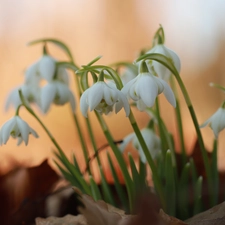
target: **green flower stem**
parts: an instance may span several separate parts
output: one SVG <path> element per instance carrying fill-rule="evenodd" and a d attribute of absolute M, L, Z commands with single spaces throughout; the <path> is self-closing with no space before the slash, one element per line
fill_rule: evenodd
<path fill-rule="evenodd" d="M 211 198 L 211 205 L 212 203 L 212 198 L 214 194 L 213 191 L 212 173 L 211 172 L 209 160 L 207 154 L 207 152 L 205 148 L 202 136 L 200 130 L 196 115 L 192 104 L 186 89 L 181 78 L 180 78 L 179 74 L 175 75 L 175 76 L 180 87 L 184 97 L 190 113 L 192 118 L 197 135 L 199 144 L 201 151 L 205 168 L 206 172 L 209 191 Z"/>
<path fill-rule="evenodd" d="M 187 157 L 185 147 L 184 137 L 183 130 L 183 126 L 181 114 L 180 109 L 180 105 L 177 90 L 173 77 L 171 77 L 170 82 L 171 86 L 175 96 L 176 100 L 176 106 L 175 111 L 177 123 L 177 125 L 179 136 L 182 158 L 183 164 L 184 166 L 187 161 Z"/>
<path fill-rule="evenodd" d="M 163 130 L 163 120 L 161 119 L 160 110 L 159 104 L 159 100 L 157 97 L 155 103 L 156 108 L 156 112 L 157 122 L 158 120 L 159 133 L 161 141 L 163 152 L 163 156 L 165 157 L 166 152 L 168 149 L 168 144 L 169 146 L 168 140 L 169 139 L 165 136 L 167 132 L 164 128 Z M 171 149 L 170 149 L 171 151 L 173 150 Z"/>
<path fill-rule="evenodd" d="M 73 118 L 75 122 L 76 127 L 78 132 L 79 138 L 82 148 L 86 164 L 87 164 L 89 159 L 87 146 L 83 136 L 82 133 L 81 129 L 76 113 L 73 113 Z M 91 171 L 89 166 L 88 168 L 88 171 L 91 176 Z"/>
<path fill-rule="evenodd" d="M 134 209 L 133 208 L 133 198 L 134 194 L 132 181 L 130 176 L 123 158 L 121 153 L 117 146 L 115 145 L 111 134 L 110 133 L 108 128 L 107 125 L 102 117 L 99 113 L 95 111 L 95 114 L 98 120 L 106 138 L 110 147 L 111 147 L 114 153 L 119 164 L 125 180 L 126 186 L 128 193 L 129 202 L 130 206 L 130 210 Z"/>
<path fill-rule="evenodd" d="M 217 155 L 218 143 L 218 139 L 214 139 L 213 147 L 212 158 L 212 171 L 213 183 L 214 191 L 213 189 L 214 193 L 213 200 L 213 205 L 216 205 L 218 203 L 219 189 L 219 175 L 217 165 L 218 167 L 217 162 Z"/>
<path fill-rule="evenodd" d="M 73 173 L 70 163 L 67 160 L 66 156 L 65 155 L 63 152 L 63 151 L 55 139 L 47 128 L 35 113 L 26 103 L 21 90 L 19 90 L 19 94 L 21 101 L 23 105 L 27 110 L 39 123 L 45 131 L 51 140 L 52 142 L 55 146 L 59 153 L 62 158 L 66 159 L 66 161 L 68 164 L 64 166 L 69 166 L 69 169 L 72 175 Z M 79 181 L 82 186 L 86 192 L 87 193 L 89 194 L 90 192 L 89 188 L 87 184 L 83 178 L 81 179 L 79 179 Z M 80 176 L 76 174 L 75 176 Z"/>
<path fill-rule="evenodd" d="M 163 208 L 166 209 L 165 199 L 162 187 L 162 185 L 159 178 L 157 169 L 149 151 L 147 146 L 145 142 L 138 126 L 135 119 L 133 114 L 131 110 L 130 112 L 129 119 L 133 129 L 143 150 L 146 157 L 148 163 L 150 167 L 152 172 L 155 189 L 157 193 L 158 194 Z"/>

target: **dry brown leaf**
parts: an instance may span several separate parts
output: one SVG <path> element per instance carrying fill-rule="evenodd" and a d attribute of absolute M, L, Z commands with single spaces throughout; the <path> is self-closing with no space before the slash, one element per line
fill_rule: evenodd
<path fill-rule="evenodd" d="M 225 202 L 222 203 L 214 207 L 191 218 L 186 221 L 189 225 L 224 225 L 225 223 Z"/>
<path fill-rule="evenodd" d="M 1 225 L 7 224 L 12 225 L 22 224 L 22 222 L 26 223 L 30 222 L 34 222 L 35 217 L 40 216 L 45 216 L 44 208 L 44 204 L 45 198 L 51 191 L 55 183 L 58 181 L 59 177 L 55 171 L 49 166 L 47 160 L 45 160 L 39 165 L 34 167 L 26 168 L 18 168 L 0 177 L 0 202 L 1 200 L 0 211 Z"/>
<path fill-rule="evenodd" d="M 74 191 L 80 195 L 80 200 L 84 205 L 86 207 L 79 207 L 78 209 L 84 216 L 87 219 L 88 225 L 145 225 L 149 225 L 149 223 L 156 225 L 184 225 L 187 224 L 177 219 L 166 214 L 162 211 L 159 213 L 159 206 L 156 199 L 154 194 L 145 192 L 139 199 L 136 205 L 137 207 L 136 211 L 138 215 L 125 215 L 125 212 L 110 205 L 105 203 L 104 201 L 98 201 L 96 202 L 89 196 L 81 194 L 78 189 L 75 188 Z"/>
<path fill-rule="evenodd" d="M 55 217 L 49 217 L 45 219 L 41 218 L 36 218 L 35 223 L 36 221 L 36 225 L 87 225 L 86 219 L 85 219 L 83 215 L 74 216 L 70 215 L 65 215 L 67 216 L 59 218 Z"/>

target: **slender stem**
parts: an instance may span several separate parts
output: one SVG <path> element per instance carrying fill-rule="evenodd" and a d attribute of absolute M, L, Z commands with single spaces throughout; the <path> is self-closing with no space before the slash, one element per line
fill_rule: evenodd
<path fill-rule="evenodd" d="M 127 169 L 127 168 L 121 153 L 117 146 L 115 145 L 111 134 L 107 126 L 107 125 L 102 117 L 99 113 L 95 111 L 96 116 L 100 124 L 106 138 L 115 155 L 117 160 L 119 164 L 125 180 L 126 186 L 128 193 L 129 202 L 130 206 L 130 210 L 134 209 L 133 208 L 133 198 L 134 194 L 132 181 Z"/>
<path fill-rule="evenodd" d="M 146 144 L 138 126 L 135 119 L 133 114 L 131 110 L 130 112 L 129 119 L 133 129 L 143 150 L 147 160 L 152 172 L 153 181 L 154 181 L 155 190 L 156 190 L 158 194 L 162 205 L 164 209 L 166 208 L 165 205 L 165 200 L 163 191 L 161 181 L 160 183 L 160 178 L 159 178 L 156 166 L 153 160 Z"/>
<path fill-rule="evenodd" d="M 179 136 L 182 158 L 183 164 L 184 166 L 187 161 L 187 157 L 185 147 L 184 137 L 183 130 L 183 126 L 181 114 L 180 109 L 180 104 L 178 96 L 177 89 L 173 78 L 171 75 L 170 83 L 173 91 L 175 95 L 176 101 L 176 106 L 175 111 L 177 123 L 178 132 Z"/>
<path fill-rule="evenodd" d="M 219 189 L 219 177 L 217 161 L 217 157 L 218 143 L 218 139 L 214 139 L 213 147 L 212 158 L 212 170 L 213 180 L 214 194 L 213 201 L 213 205 L 216 205 L 218 203 Z"/>
<path fill-rule="evenodd" d="M 79 137 L 80 142 L 82 147 L 83 152 L 86 164 L 87 164 L 89 159 L 87 146 L 83 136 L 82 133 L 81 129 L 76 113 L 73 113 L 73 118 L 75 122 Z M 89 166 L 88 169 L 89 174 L 91 174 L 91 171 Z"/>
<path fill-rule="evenodd" d="M 180 87 L 184 97 L 190 113 L 192 118 L 197 135 L 198 139 L 198 141 L 201 151 L 205 168 L 209 189 L 210 195 L 212 200 L 213 193 L 213 190 L 212 175 L 206 149 L 205 148 L 202 136 L 200 130 L 196 115 L 192 104 L 186 89 L 184 85 L 182 80 L 179 75 L 177 75 L 175 76 Z"/>

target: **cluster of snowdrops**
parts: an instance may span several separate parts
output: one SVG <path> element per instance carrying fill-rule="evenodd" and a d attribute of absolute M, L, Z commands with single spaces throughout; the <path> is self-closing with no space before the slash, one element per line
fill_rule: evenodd
<path fill-rule="evenodd" d="M 97 64 L 101 57 L 96 58 L 88 64 L 81 67 L 77 66 L 69 49 L 64 43 L 54 39 L 43 39 L 31 42 L 30 45 L 42 43 L 43 51 L 41 58 L 26 69 L 24 83 L 9 94 L 6 104 L 6 109 L 13 105 L 16 111 L 14 116 L 3 125 L 0 130 L 0 144 L 6 144 L 10 136 L 16 139 L 19 146 L 23 141 L 27 146 L 30 133 L 37 138 L 38 134 L 20 116 L 20 108 L 25 107 L 34 117 L 48 134 L 56 149 L 55 153 L 57 160 L 55 162 L 66 179 L 85 193 L 91 195 L 95 200 L 102 199 L 116 206 L 122 206 L 127 211 L 132 211 L 134 200 L 138 192 L 149 188 L 146 179 L 146 167 L 151 167 L 154 190 L 160 201 L 162 207 L 168 214 L 183 218 L 187 218 L 196 213 L 202 211 L 204 207 L 201 201 L 201 195 L 203 180 L 202 175 L 196 173 L 195 162 L 186 155 L 183 133 L 182 118 L 179 108 L 179 96 L 175 96 L 176 84 L 180 87 L 193 120 L 204 163 L 209 194 L 209 205 L 215 205 L 218 201 L 218 182 L 217 160 L 211 162 L 208 157 L 201 134 L 195 112 L 185 87 L 179 74 L 181 65 L 178 55 L 164 45 L 165 40 L 163 28 L 160 26 L 154 36 L 151 48 L 141 52 L 138 58 L 133 62 L 121 62 L 108 66 Z M 43 113 L 47 113 L 52 104 L 61 105 L 70 104 L 83 152 L 87 165 L 89 175 L 89 180 L 85 179 L 74 154 L 72 160 L 68 159 L 60 146 L 32 108 L 33 104 L 37 105 Z M 107 155 L 119 199 L 119 203 L 112 197 L 111 190 L 101 165 L 101 161 L 98 155 L 98 149 L 93 129 L 89 120 L 89 111 L 95 113 L 110 147 L 115 155 L 123 175 L 126 192 L 122 187 L 112 161 L 110 154 Z M 170 104 L 175 108 L 177 123 L 177 127 L 181 144 L 180 148 L 182 157 L 182 173 L 178 175 L 173 138 L 160 115 L 160 105 L 158 97 L 162 92 Z M 116 143 L 102 115 L 106 115 L 114 111 L 118 112 L 123 109 L 131 124 L 134 132 L 125 137 L 122 142 Z M 101 179 L 101 191 L 93 178 L 91 169 L 88 165 L 90 161 L 89 151 L 76 114 L 79 107 L 85 118 L 85 121 L 95 155 L 98 162 Z M 214 133 L 215 139 L 213 152 L 217 156 L 217 141 L 219 132 L 225 127 L 225 103 L 200 127 L 209 124 Z M 133 142 L 133 147 L 138 151 L 140 158 L 137 166 L 131 154 L 129 160 L 131 172 L 128 171 L 123 152 L 129 142 Z M 145 113 L 151 116 L 147 127 L 139 129 L 132 111 L 132 106 Z M 68 61 L 60 61 L 49 54 L 47 46 L 49 42 L 58 47 L 68 55 Z M 74 95 L 70 87 L 68 69 L 73 71 L 74 77 L 80 98 L 80 107 L 77 106 Z M 188 182 L 191 176 L 193 180 L 192 187 L 194 195 L 194 201 L 191 206 L 188 200 L 189 192 Z M 220 85 L 212 84 L 220 89 L 225 90 Z"/>

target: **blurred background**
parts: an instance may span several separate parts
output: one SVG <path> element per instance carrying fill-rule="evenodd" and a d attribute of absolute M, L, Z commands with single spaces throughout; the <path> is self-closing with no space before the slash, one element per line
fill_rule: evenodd
<path fill-rule="evenodd" d="M 195 0 L 184 1 L 168 0 L 107 0 L 37 0 L 30 1 L 0 0 L 0 74 L 1 78 L 0 87 L 0 125 L 14 115 L 14 108 L 5 113 L 4 107 L 7 96 L 12 89 L 24 82 L 24 70 L 32 63 L 40 58 L 42 53 L 42 45 L 38 45 L 27 47 L 26 43 L 41 38 L 55 38 L 63 41 L 68 45 L 78 65 L 86 64 L 99 55 L 104 56 L 99 63 L 106 64 L 121 61 L 133 61 L 138 54 L 139 50 L 150 46 L 154 34 L 161 23 L 164 28 L 166 37 L 166 46 L 175 51 L 180 57 L 182 65 L 181 74 L 194 105 L 200 124 L 216 111 L 224 99 L 224 93 L 212 88 L 207 84 L 214 82 L 225 86 L 225 36 L 224 17 L 225 1 Z M 46 158 L 52 158 L 54 147 L 49 139 L 40 126 L 26 111 L 22 110 L 20 115 L 38 132 L 40 138 L 36 139 L 30 136 L 29 146 L 22 145 L 17 148 L 15 140 L 10 139 L 5 146 L 0 147 L 0 168 L 2 172 L 9 170 L 13 159 L 28 166 L 37 165 Z M 72 117 L 68 104 L 62 107 L 52 106 L 50 112 L 46 115 L 39 115 L 69 157 L 74 151 L 77 156 L 82 158 L 80 153 L 81 149 L 77 136 L 77 132 L 73 125 Z M 116 115 L 109 115 L 107 120 L 116 140 L 120 140 L 132 131 L 123 111 Z M 182 101 L 182 113 L 184 121 L 184 130 L 187 147 L 190 151 L 195 141 L 195 134 L 186 105 Z M 176 128 L 172 108 L 162 96 L 162 107 L 163 115 L 170 130 L 176 135 Z M 220 135 L 219 168 L 225 168 L 223 164 L 225 155 L 223 147 L 225 143 L 224 138 L 224 132 Z M 98 141 L 98 147 L 106 143 L 106 142 L 93 116 L 91 116 L 92 122 L 96 130 L 96 137 Z M 202 130 L 208 149 L 212 148 L 213 134 L 209 127 Z M 141 129 L 147 124 L 149 116 L 135 112 Z M 53 46 L 49 46 L 50 53 L 56 58 L 65 60 L 66 56 Z M 84 125 L 83 116 L 79 113 L 80 122 Z M 74 88 L 73 78 L 71 73 L 71 87 Z M 79 99 L 76 103 L 79 107 Z"/>

